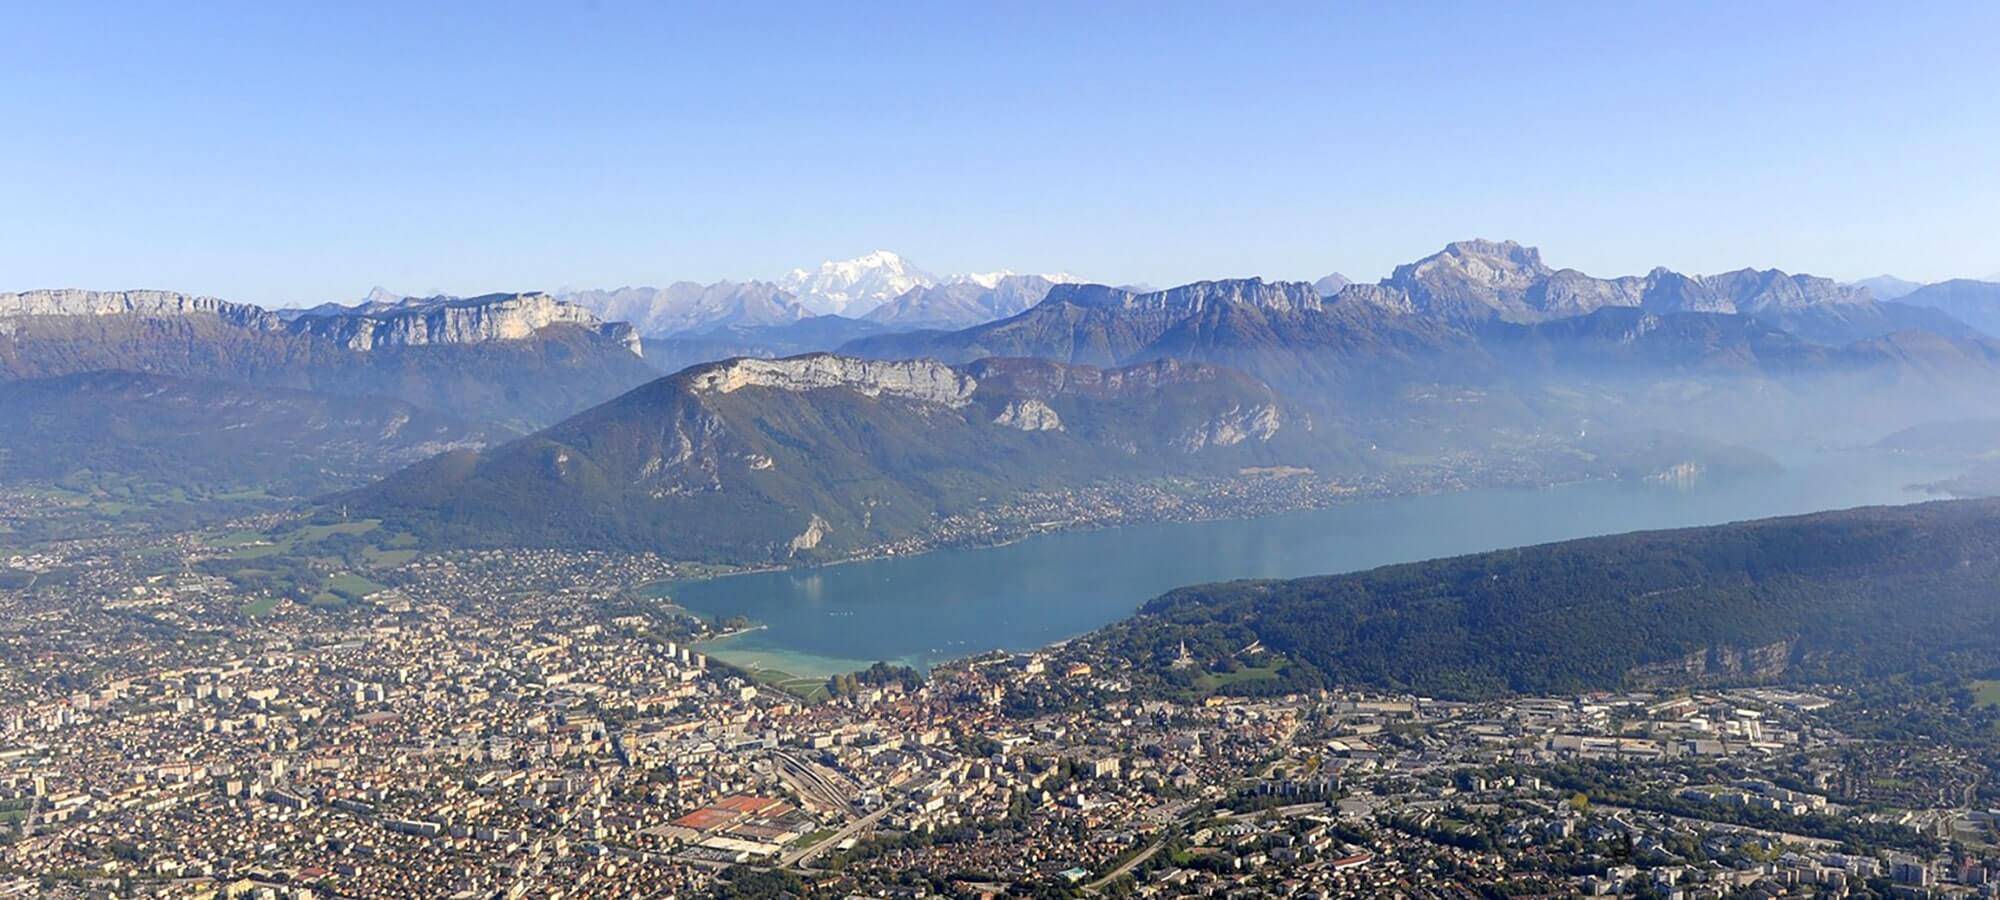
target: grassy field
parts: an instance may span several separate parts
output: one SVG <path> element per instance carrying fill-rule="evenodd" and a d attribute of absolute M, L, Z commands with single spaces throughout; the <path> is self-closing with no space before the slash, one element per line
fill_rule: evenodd
<path fill-rule="evenodd" d="M 244 529 L 208 536 L 207 543 L 212 546 L 219 547 L 240 547 L 265 540 L 264 534 L 257 531 Z"/>
<path fill-rule="evenodd" d="M 371 575 L 416 557 L 414 536 L 383 530 L 379 519 L 364 519 L 343 522 L 259 530 L 223 530 L 204 535 L 206 545 L 226 552 L 221 560 L 206 565 L 205 571 L 224 576 L 249 593 L 280 595 L 316 609 L 342 609 L 390 587 Z M 270 605 L 252 604 L 243 611 L 254 617 L 271 612 Z"/>
<path fill-rule="evenodd" d="M 817 702 L 829 699 L 830 695 L 825 679 L 799 677 L 780 672 L 770 672 L 768 678 L 760 678 L 760 682 L 768 685 L 809 702 Z"/>
<path fill-rule="evenodd" d="M 317 542 L 331 536 L 343 534 L 361 534 L 369 532 L 379 527 L 381 523 L 379 519 L 363 519 L 333 524 L 307 526 L 296 531 L 297 543 L 308 543 Z"/>
<path fill-rule="evenodd" d="M 266 490 L 260 488 L 217 493 L 212 495 L 209 499 L 228 501 L 250 501 L 274 499 L 273 495 Z"/>
<path fill-rule="evenodd" d="M 826 679 L 796 676 L 774 669 L 748 670 L 753 681 L 758 684 L 776 689 L 809 702 L 816 702 L 830 698 Z"/>
<path fill-rule="evenodd" d="M 1986 707 L 2000 706 L 2000 679 L 1974 680 L 1971 685 L 1975 701 L 1979 706 Z"/>
<path fill-rule="evenodd" d="M 416 557 L 418 551 L 411 549 L 385 549 L 370 547 L 362 552 L 369 564 L 379 569 L 393 568 L 406 564 Z"/>
<path fill-rule="evenodd" d="M 1200 695 L 1212 694 L 1226 687 L 1243 683 L 1273 679 L 1277 677 L 1279 668 L 1283 661 L 1275 659 L 1262 666 L 1242 668 L 1229 673 L 1204 673 L 1195 679 L 1195 691 Z"/>
<path fill-rule="evenodd" d="M 303 547 L 336 535 L 355 535 L 369 533 L 382 524 L 374 518 L 323 525 L 313 525 L 274 534 L 240 530 L 212 536 L 207 541 L 213 546 L 236 549 L 229 555 L 231 559 L 246 560 L 294 553 Z"/>
<path fill-rule="evenodd" d="M 234 503 L 246 508 L 261 502 L 280 500 L 262 489 L 225 492 L 211 492 L 145 478 L 80 470 L 51 482 L 23 485 L 24 492 L 52 501 L 73 512 L 74 516 L 55 517 L 73 523 L 70 527 L 98 526 L 140 527 L 167 522 L 184 522 L 187 508 L 208 503 Z M 58 527 L 56 534 L 70 533 L 66 528 Z M 51 525 L 53 520 L 45 520 L 40 524 Z"/>
<path fill-rule="evenodd" d="M 333 524 L 308 526 L 294 530 L 268 533 L 251 530 L 240 530 L 210 535 L 206 541 L 211 546 L 227 549 L 233 548 L 230 559 L 247 560 L 312 551 L 312 546 L 333 536 L 371 534 L 372 545 L 362 547 L 356 563 L 379 569 L 393 568 L 407 563 L 418 555 L 417 540 L 413 535 L 398 532 L 374 534 L 380 526 L 380 520 L 365 519 Z"/>
<path fill-rule="evenodd" d="M 361 575 L 349 572 L 338 575 L 329 580 L 324 586 L 327 591 L 352 599 L 359 599 L 379 591 L 386 590 L 387 586 L 374 581 Z"/>
<path fill-rule="evenodd" d="M 264 597 L 246 604 L 241 609 L 244 615 L 253 617 L 266 615 L 272 612 L 281 603 L 281 598 L 273 597 Z"/>
<path fill-rule="evenodd" d="M 230 554 L 229 558 L 235 560 L 253 560 L 275 556 L 284 551 L 276 544 L 250 544 L 241 546 Z"/>

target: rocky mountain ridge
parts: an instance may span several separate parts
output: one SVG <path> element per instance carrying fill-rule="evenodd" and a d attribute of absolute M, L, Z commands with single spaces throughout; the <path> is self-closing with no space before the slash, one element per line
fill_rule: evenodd
<path fill-rule="evenodd" d="M 101 316 L 172 317 L 196 315 L 213 316 L 229 324 L 241 327 L 274 330 L 282 327 L 282 319 L 259 307 L 203 296 L 195 296 L 160 290 L 102 291 L 74 289 L 46 289 L 17 292 L 0 292 L 0 328 L 4 328 L 6 319 L 34 317 L 86 317 Z"/>
<path fill-rule="evenodd" d="M 627 323 L 604 322 L 585 309 L 540 292 L 493 294 L 468 298 L 444 297 L 388 303 L 374 300 L 357 307 L 321 307 L 287 316 L 252 305 L 158 290 L 114 291 L 59 289 L 0 294 L 0 320 L 32 318 L 119 317 L 150 319 L 210 316 L 232 327 L 321 338 L 348 350 L 367 351 L 380 347 L 523 340 L 551 325 L 568 325 L 590 330 L 639 354 L 639 337 Z"/>
<path fill-rule="evenodd" d="M 635 355 L 642 354 L 639 336 L 628 322 L 605 322 L 583 307 L 562 301 L 546 293 L 535 292 L 446 299 L 398 306 L 360 315 L 309 315 L 292 319 L 287 326 L 292 332 L 326 338 L 349 350 L 366 351 L 385 346 L 411 346 L 523 340 L 552 325 L 567 325 L 591 331 L 604 338 L 619 343 Z"/>
<path fill-rule="evenodd" d="M 1644 276 L 1594 277 L 1573 269 L 1554 269 L 1542 261 L 1539 249 L 1512 241 L 1468 240 L 1451 243 L 1439 252 L 1400 267 L 1376 286 L 1407 298 L 1409 311 L 1451 319 L 1528 322 L 1586 314 L 1608 306 L 1643 308 L 1653 312 L 1701 312 L 1752 315 L 1834 305 L 1867 304 L 1875 302 L 1868 292 L 1821 277 L 1747 268 L 1714 275 L 1686 275 L 1658 267 Z"/>
<path fill-rule="evenodd" d="M 727 394 L 748 387 L 761 387 L 792 392 L 833 389 L 846 390 L 865 397 L 891 396 L 960 409 L 968 404 L 979 383 L 970 376 L 933 360 L 879 361 L 824 354 L 813 354 L 782 359 L 740 358 L 700 368 L 686 374 L 686 382 L 693 391 Z"/>
<path fill-rule="evenodd" d="M 992 276 L 959 276 L 937 285 L 913 288 L 868 312 L 863 318 L 868 321 L 899 328 L 963 328 L 1015 315 L 1041 302 L 1056 285 L 1082 283 L 1072 276 L 1021 275 L 1006 273 Z"/>
<path fill-rule="evenodd" d="M 529 428 L 552 421 L 644 381 L 652 373 L 639 356 L 638 338 L 627 324 L 603 322 L 582 309 L 537 292 L 377 304 L 362 313 L 352 309 L 285 316 L 255 306 L 164 291 L 109 292 L 58 290 L 0 294 L 0 380 L 45 378 L 104 370 L 121 370 L 262 387 L 312 390 L 348 397 L 388 397 L 504 430 Z"/>
<path fill-rule="evenodd" d="M 941 520 L 1040 491 L 1069 490 L 1109 481 L 1166 476 L 1227 477 L 1248 466 L 1310 466 L 1320 459 L 1306 419 L 1291 413 L 1268 387 L 1239 373 L 1174 360 L 1113 373 L 1038 360 L 989 360 L 961 368 L 928 361 L 884 362 L 818 354 L 777 360 L 741 359 L 703 365 L 663 378 L 531 436 L 481 452 L 446 453 L 342 500 L 438 540 L 463 544 L 528 545 L 590 542 L 655 549 L 693 558 L 774 560 L 836 556 L 886 541 L 935 538 Z"/>
<path fill-rule="evenodd" d="M 1347 283 L 1328 295 L 1332 283 L 1268 282 L 1254 278 L 1189 284 L 1162 291 L 1138 292 L 1093 284 L 1054 285 L 1041 303 L 1012 317 L 950 332 L 865 336 L 840 349 L 863 356 L 933 356 L 958 363 L 983 356 L 1042 356 L 1090 365 L 1113 366 L 1161 356 L 1179 356 L 1241 367 L 1269 380 L 1284 381 L 1290 377 L 1274 368 L 1323 368 L 1324 359 L 1301 362 L 1300 353 L 1338 352 L 1351 362 L 1390 362 L 1419 355 L 1456 358 L 1459 366 L 1481 364 L 1481 345 L 1516 328 L 1580 319 L 1608 310 L 1634 310 L 1657 316 L 1714 315 L 1756 319 L 1812 344 L 1835 347 L 1918 329 L 1950 338 L 1977 338 L 1976 330 L 1935 310 L 1876 301 L 1864 291 L 1814 276 L 1752 269 L 1695 277 L 1657 268 L 1646 275 L 1604 279 L 1546 265 L 1537 249 L 1509 241 L 1458 241 L 1373 283 Z"/>

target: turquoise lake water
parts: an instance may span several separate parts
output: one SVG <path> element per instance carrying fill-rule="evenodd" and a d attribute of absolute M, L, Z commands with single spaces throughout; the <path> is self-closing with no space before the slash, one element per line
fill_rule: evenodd
<path fill-rule="evenodd" d="M 746 615 L 767 627 L 709 644 L 711 655 L 739 664 L 819 677 L 885 660 L 921 667 L 985 651 L 1030 649 L 1078 635 L 1127 616 L 1141 603 L 1176 586 L 1237 578 L 1305 576 L 1609 533 L 1707 524 L 1855 506 L 1916 502 L 1932 498 L 1909 487 L 1955 473 L 1901 458 L 1849 451 L 1812 453 L 1785 460 L 1785 471 L 1771 476 L 1698 482 L 1684 487 L 1624 481 L 1594 482 L 1531 490 L 1489 490 L 1356 501 L 1331 508 L 1244 520 L 1162 524 L 1044 535 L 1002 547 L 946 551 L 791 571 L 757 573 L 654 586 L 688 609 L 710 616 Z"/>

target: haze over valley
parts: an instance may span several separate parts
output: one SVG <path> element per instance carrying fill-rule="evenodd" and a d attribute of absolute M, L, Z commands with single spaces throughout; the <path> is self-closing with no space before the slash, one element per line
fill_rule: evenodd
<path fill-rule="evenodd" d="M 959 900 L 1510 898 L 2000 900 L 2000 273 L 2000 90 L 1994 90 L 1991 3 L 1726 5 L 512 4 L 505 7 L 345 4 L 20 6 L 1 30 L 0 255 L 0 898 Z"/>
<path fill-rule="evenodd" d="M 1906 428 L 2000 416 L 1991 384 L 2000 344 L 1977 324 L 1983 282 L 1953 282 L 1878 301 L 1866 287 L 1771 270 L 1597 278 L 1546 264 L 1533 246 L 1484 240 L 1456 242 L 1373 283 L 1218 280 L 1153 290 L 1003 273 L 937 278 L 884 251 L 764 283 L 410 298 L 379 290 L 358 303 L 279 311 L 168 292 L 31 291 L 0 296 L 6 375 L 34 388 L 6 408 L 16 422 L 106 390 L 101 372 L 121 372 L 128 404 L 143 378 L 177 378 L 178 405 L 132 403 L 129 452 L 76 456 L 61 429 L 15 429 L 9 481 L 100 501 L 141 479 L 157 488 L 275 490 L 263 509 L 308 511 L 316 499 L 452 545 L 612 546 L 730 564 L 815 561 L 1004 540 L 1048 528 L 1266 512 L 1373 495 L 1608 478 L 1678 482 L 1775 470 L 1768 454 L 1800 448 L 1862 448 Z M 306 449 L 288 467 L 216 482 L 199 467 L 161 472 L 155 456 L 267 434 Z M 299 428 L 256 421 L 243 392 L 277 389 L 352 413 Z M 90 528 L 147 528 L 147 503 L 113 500 L 125 508 Z M 442 456 L 373 486 L 367 482 L 434 450 Z M 836 298 L 858 317 L 813 313 Z M 373 434 L 361 443 L 340 428 L 366 425 Z M 404 429 L 418 414 L 439 424 Z"/>

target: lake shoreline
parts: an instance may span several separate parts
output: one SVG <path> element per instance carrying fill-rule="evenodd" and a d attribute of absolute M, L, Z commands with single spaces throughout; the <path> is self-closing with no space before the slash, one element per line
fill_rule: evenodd
<path fill-rule="evenodd" d="M 942 543 L 905 553 L 885 553 L 870 549 L 839 558 L 790 564 L 778 563 L 756 565 L 730 571 L 685 578 L 669 578 L 641 584 L 630 589 L 646 597 L 669 596 L 651 590 L 661 585 L 702 583 L 751 575 L 805 572 L 866 563 L 919 558 L 935 554 L 1002 549 L 1040 538 L 1161 525 L 1246 522 L 1307 512 L 1334 509 L 1346 504 L 1417 497 L 1444 496 L 1483 491 L 1543 491 L 1596 483 L 1642 483 L 1628 479 L 1609 477 L 1517 484 L 1503 483 L 1434 490 L 1387 490 L 1376 492 L 1354 492 L 1327 503 L 1312 503 L 1273 508 L 1263 512 L 1179 518 L 1159 517 L 1085 523 L 1042 530 L 1033 530 L 988 542 Z M 1649 486 L 1672 490 L 1670 485 L 1648 482 Z"/>
<path fill-rule="evenodd" d="M 991 651 L 1022 652 L 1084 635 L 1135 613 L 1145 601 L 1177 587 L 1242 578 L 1289 578 L 1360 570 L 1384 565 L 1599 535 L 1704 525 L 1854 506 L 1903 504 L 1929 499 L 1906 489 L 1924 478 L 1926 467 L 1881 460 L 1867 452 L 1819 451 L 1771 477 L 1709 478 L 1691 488 L 1616 478 L 1559 484 L 1354 496 L 1337 503 L 1250 516 L 1143 522 L 1040 532 L 992 544 L 939 548 L 921 553 L 746 570 L 696 579 L 669 579 L 641 586 L 651 596 L 665 596 L 707 619 L 740 614 L 771 627 L 712 648 L 711 655 L 800 674 L 836 674 L 882 660 L 923 669 Z"/>

